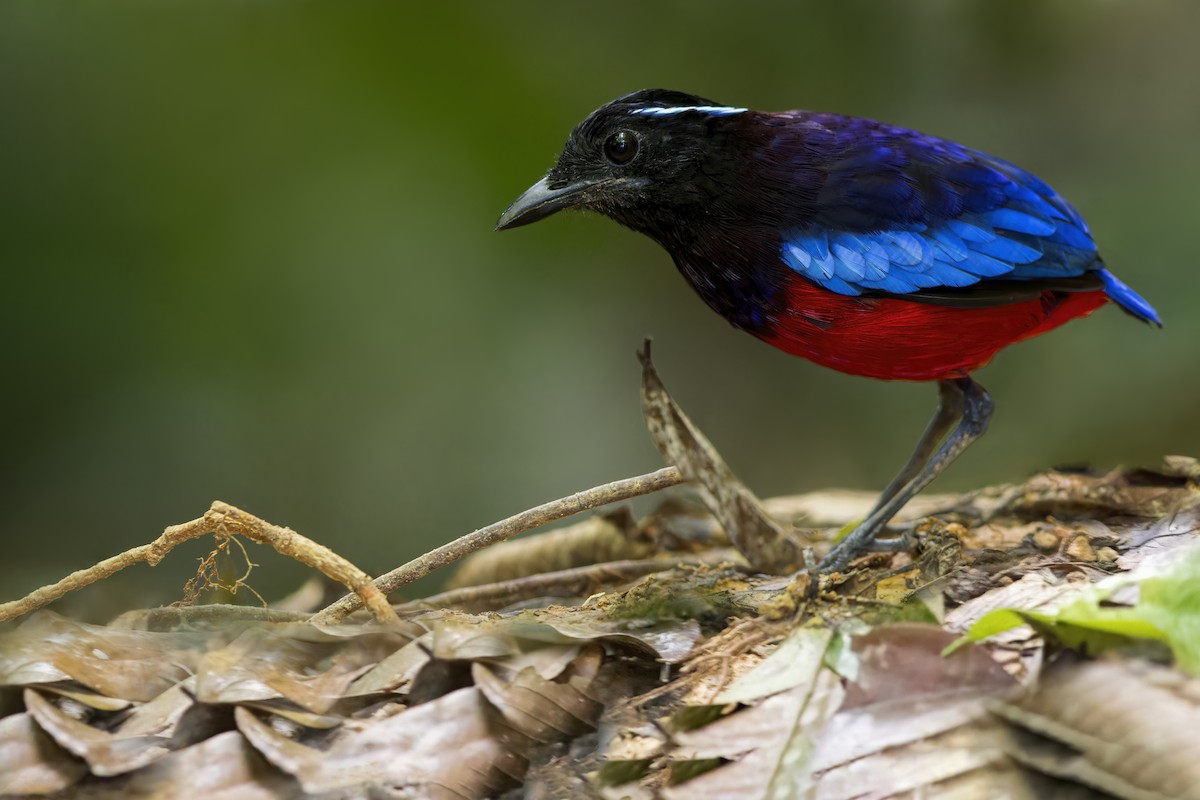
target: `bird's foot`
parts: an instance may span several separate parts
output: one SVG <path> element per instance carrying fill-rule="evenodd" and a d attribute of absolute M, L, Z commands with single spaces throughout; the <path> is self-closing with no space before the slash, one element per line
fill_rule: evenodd
<path fill-rule="evenodd" d="M 915 532 L 911 528 L 904 531 L 898 536 L 885 539 L 877 539 L 881 526 L 872 528 L 864 524 L 854 530 L 838 543 L 817 567 L 816 572 L 827 573 L 843 570 L 855 558 L 868 552 L 899 552 L 913 549 L 917 543 Z"/>
<path fill-rule="evenodd" d="M 917 544 L 917 537 L 912 528 L 904 531 L 897 536 L 884 539 L 875 539 L 871 541 L 863 548 L 863 552 L 900 552 L 913 550 Z"/>

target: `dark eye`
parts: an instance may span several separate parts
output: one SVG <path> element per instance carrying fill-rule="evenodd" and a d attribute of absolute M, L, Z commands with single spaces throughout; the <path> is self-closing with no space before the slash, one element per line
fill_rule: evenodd
<path fill-rule="evenodd" d="M 638 151 L 638 140 L 632 132 L 623 129 L 611 135 L 606 141 L 604 147 L 605 156 L 614 164 L 623 165 L 632 160 Z"/>

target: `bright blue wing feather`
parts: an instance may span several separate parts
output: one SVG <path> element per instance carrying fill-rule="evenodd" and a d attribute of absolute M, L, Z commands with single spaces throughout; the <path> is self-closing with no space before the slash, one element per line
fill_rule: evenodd
<path fill-rule="evenodd" d="M 965 287 L 984 280 L 1026 280 L 1073 277 L 1101 267 L 1087 226 L 1077 211 L 1042 180 L 1014 165 L 945 140 L 873 122 L 831 115 L 810 115 L 825 128 L 819 140 L 827 155 L 824 181 L 817 192 L 815 213 L 803 224 L 782 233 L 782 256 L 790 268 L 828 289 L 850 296 L 872 291 L 902 294 L 938 287 Z"/>

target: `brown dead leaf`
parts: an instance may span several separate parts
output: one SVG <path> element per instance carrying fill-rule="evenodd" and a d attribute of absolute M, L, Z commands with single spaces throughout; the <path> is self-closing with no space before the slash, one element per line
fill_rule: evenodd
<path fill-rule="evenodd" d="M 1190 478 L 1126 472 L 1098 478 L 1060 475 L 993 495 L 980 491 L 944 504 L 953 517 L 919 522 L 921 549 L 910 568 L 891 577 L 864 568 L 861 584 L 811 596 L 789 578 L 749 574 L 740 560 L 710 549 L 694 566 L 673 565 L 620 590 L 597 591 L 620 581 L 593 578 L 559 585 L 565 604 L 496 615 L 407 605 L 402 633 L 350 624 L 324 629 L 290 623 L 275 611 L 212 607 L 148 611 L 107 627 L 83 626 L 46 614 L 0 637 L 0 786 L 110 800 L 129 796 L 230 798 L 253 797 L 453 797 L 492 796 L 520 783 L 527 797 L 729 797 L 743 800 L 808 792 L 813 798 L 1090 798 L 1102 791 L 1135 798 L 1187 796 L 1196 759 L 1175 732 L 1198 727 L 1191 718 L 1200 690 L 1168 670 L 1113 674 L 1078 691 L 1048 682 L 1031 698 L 1013 699 L 1005 669 L 1033 683 L 1042 653 L 1041 640 L 1028 628 L 942 658 L 951 635 L 930 626 L 890 626 L 856 637 L 850 634 L 894 611 L 875 601 L 917 586 L 952 608 L 944 626 L 956 633 L 993 607 L 1050 608 L 1109 572 L 1135 562 L 1150 573 L 1177 558 L 1169 544 L 1194 541 L 1200 532 L 1200 496 Z M 636 528 L 645 539 L 671 538 L 687 549 L 703 549 L 719 529 L 709 515 L 669 510 Z M 803 628 L 835 644 L 776 645 Z M 1170 501 L 1182 502 L 1157 519 L 1137 516 Z M 1088 544 L 1098 561 L 1081 569 L 1082 543 Z M 941 539 L 956 546 L 952 558 L 941 558 Z M 1039 550 L 1031 540 L 1039 531 L 1051 533 Z M 1100 519 L 1073 517 L 1100 507 Z M 1001 702 L 1005 720 L 987 710 Z"/>
<path fill-rule="evenodd" d="M 874 628 L 853 639 L 853 650 L 858 656 L 858 677 L 848 686 L 844 708 L 849 709 L 897 699 L 907 699 L 933 693 L 952 693 L 966 688 L 976 695 L 1014 689 L 1014 682 L 982 647 L 962 648 L 949 656 L 942 656 L 943 651 L 958 638 L 935 625 L 912 623 L 895 623 Z"/>
<path fill-rule="evenodd" d="M 493 734 L 488 703 L 478 688 L 466 687 L 424 704 L 381 719 L 348 721 L 317 748 L 283 736 L 248 710 L 239 707 L 235 713 L 239 730 L 273 765 L 296 777 L 307 792 L 316 793 L 352 790 L 368 794 L 372 789 L 401 791 L 432 800 L 488 797 L 508 787 L 523 773 L 526 765 Z"/>
<path fill-rule="evenodd" d="M 547 743 L 575 737 L 594 729 L 603 707 L 585 694 L 587 680 L 580 681 L 581 686 L 569 681 L 564 683 L 544 679 L 531 668 L 526 668 L 506 678 L 501 671 L 477 662 L 471 667 L 476 686 L 499 712 L 514 730 L 535 742 Z M 594 656 L 598 662 L 599 653 Z"/>
<path fill-rule="evenodd" d="M 985 710 L 986 699 L 1014 691 L 1015 683 L 980 647 L 962 660 L 941 657 L 941 652 L 955 637 L 933 625 L 899 624 L 876 628 L 853 642 L 859 660 L 857 678 L 847 687 L 846 702 L 818 736 L 812 765 L 817 778 L 817 796 L 831 800 L 866 797 L 943 796 L 949 784 L 976 788 L 964 796 L 993 796 L 1009 768 L 999 747 L 1006 735 Z"/>
<path fill-rule="evenodd" d="M 151 797 L 155 800 L 270 800 L 302 800 L 307 797 L 293 778 L 273 769 L 249 744 L 238 731 L 226 731 L 189 747 L 177 751 L 144 769 L 116 779 L 92 784 L 73 793 L 72 800 L 125 800 L 136 797 Z"/>
<path fill-rule="evenodd" d="M 644 619 L 612 619 L 602 609 L 552 607 L 545 609 L 528 610 L 505 616 L 474 616 L 446 610 L 433 611 L 422 617 L 433 633 L 431 653 L 439 659 L 468 660 L 510 658 L 539 646 L 576 644 L 592 640 L 604 640 L 629 645 L 650 653 L 666 663 L 676 663 L 684 659 L 700 636 L 700 625 L 693 619 L 648 620 Z"/>
<path fill-rule="evenodd" d="M 604 640 L 626 644 L 653 654 L 661 661 L 669 664 L 678 663 L 686 658 L 701 635 L 699 623 L 693 619 L 677 619 L 660 621 L 648 620 L 612 620 L 600 612 L 589 613 L 590 609 L 579 609 L 575 614 L 555 616 L 546 611 L 530 612 L 530 619 L 536 619 L 542 625 L 569 639 L 578 640 Z"/>
<path fill-rule="evenodd" d="M 1099 477 L 1082 473 L 1048 472 L 1033 477 L 1026 483 L 1024 497 L 1012 506 L 1013 511 L 1030 517 L 1076 515 L 1128 515 L 1155 518 L 1170 514 L 1196 502 L 1196 494 L 1179 478 L 1141 471 L 1130 471 L 1117 469 Z"/>
<path fill-rule="evenodd" d="M 342 696 L 355 679 L 408 642 L 408 638 L 394 632 L 369 629 L 348 637 L 305 625 L 248 628 L 224 647 L 205 654 L 196 669 L 196 699 L 206 703 L 234 703 L 284 698 L 307 710 L 320 714 L 327 712 Z"/>
<path fill-rule="evenodd" d="M 695 730 L 675 734 L 671 758 L 705 768 L 733 760 L 664 792 L 667 798 L 758 798 L 812 796 L 837 800 L 914 796 L 927 797 L 977 796 L 992 797 L 1000 786 L 1025 786 L 1024 777 L 1003 755 L 1007 732 L 986 710 L 987 699 L 1013 691 L 1016 684 L 979 648 L 965 659 L 941 658 L 941 651 L 955 637 L 931 625 L 898 624 L 876 629 L 854 640 L 858 676 L 848 684 L 843 703 L 840 680 L 827 669 L 820 669 L 814 683 L 789 690 Z M 1035 792 L 1014 793 L 1012 797 L 1036 797 Z"/>

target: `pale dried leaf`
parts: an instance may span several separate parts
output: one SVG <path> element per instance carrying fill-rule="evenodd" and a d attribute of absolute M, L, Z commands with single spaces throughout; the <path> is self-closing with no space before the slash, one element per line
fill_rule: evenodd
<path fill-rule="evenodd" d="M 902 744 L 869 749 L 875 751 L 820 774 L 815 797 L 821 800 L 857 800 L 905 797 L 910 792 L 921 798 L 969 797 L 978 798 L 1032 799 L 1038 796 L 1023 788 L 1024 778 L 1005 758 L 1004 747 L 1010 739 L 1000 725 L 983 723 L 960 725 L 934 734 L 923 728 L 923 734 Z M 822 741 L 846 731 L 838 729 L 822 733 Z"/>
<path fill-rule="evenodd" d="M 737 760 L 663 791 L 665 800 L 700 800 L 732 798 L 751 800 L 798 797 L 810 789 L 815 737 L 840 706 L 843 694 L 839 678 L 828 670 L 820 670 L 812 682 L 769 697 L 758 705 L 728 716 L 702 728 L 676 735 L 677 750 L 671 755 L 674 760 L 720 758 L 733 758 Z"/>
<path fill-rule="evenodd" d="M 618 786 L 603 786 L 598 789 L 598 796 L 603 800 L 658 800 L 659 794 L 653 787 L 634 784 L 622 784 Z"/>
<path fill-rule="evenodd" d="M 879 492 L 842 489 L 830 489 L 806 494 L 769 498 L 762 501 L 763 508 L 773 519 L 808 528 L 840 528 L 863 519 L 867 516 L 879 498 Z M 921 494 L 914 498 L 892 518 L 895 523 L 909 522 L 959 507 L 967 501 L 962 495 L 950 494 Z"/>
<path fill-rule="evenodd" d="M 1046 773 L 1072 778 L 1126 798 L 1173 798 L 1195 800 L 1200 797 L 1200 743 L 1195 734 L 1200 728 L 1200 680 L 1189 678 L 1171 669 L 1138 662 L 1103 661 L 1062 665 L 1045 674 L 1036 691 L 1016 701 L 995 706 L 997 712 L 1014 723 L 1067 746 L 1065 750 L 1013 748 L 1012 756 Z"/>
<path fill-rule="evenodd" d="M 164 757 L 170 752 L 169 739 L 151 734 L 116 735 L 87 724 L 64 712 L 33 689 L 27 689 L 24 694 L 24 701 L 29 714 L 62 748 L 87 761 L 92 773 L 104 777 L 121 774 L 142 768 Z"/>
<path fill-rule="evenodd" d="M 134 704 L 130 701 L 118 698 L 112 698 L 82 689 L 73 683 L 39 684 L 38 689 L 43 692 L 56 695 L 66 700 L 74 702 L 94 711 L 107 712 L 123 711 Z"/>
<path fill-rule="evenodd" d="M 139 706 L 121 723 L 119 730 L 124 735 L 158 734 L 165 736 L 174 736 L 183 718 L 194 706 L 195 677 L 192 676 L 163 693 L 148 703 Z"/>
<path fill-rule="evenodd" d="M 276 701 L 250 702 L 240 703 L 241 706 L 265 714 L 280 730 L 293 731 L 297 736 L 302 729 L 326 730 L 338 727 L 345 721 L 341 716 L 318 714 L 290 706 L 287 701 L 277 700 Z"/>
<path fill-rule="evenodd" d="M 14 630 L 0 635 L 0 685 L 28 685 L 72 679 L 105 696 L 142 702 L 151 700 L 183 679 L 193 670 L 209 636 L 198 632 L 149 632 L 83 624 L 69 620 L 54 613 L 44 611 L 33 615 Z"/>
<path fill-rule="evenodd" d="M 680 706 L 710 706 L 718 703 L 716 698 L 730 685 L 739 681 L 763 662 L 763 656 L 752 651 L 729 655 L 716 655 L 702 659 L 694 655 L 688 663 L 687 690 L 679 700 Z"/>
<path fill-rule="evenodd" d="M 1144 560 L 1157 559 L 1161 564 L 1168 565 L 1175 554 L 1175 550 L 1193 543 L 1200 528 L 1200 505 L 1194 505 L 1161 518 L 1146 526 L 1134 527 L 1123 534 L 1123 551 L 1116 564 L 1124 570 L 1132 570 L 1139 567 Z"/>
<path fill-rule="evenodd" d="M 569 644 L 543 646 L 508 656 L 498 662 L 508 671 L 517 672 L 527 668 L 534 670 L 542 679 L 553 680 L 578 661 L 585 647 L 589 653 L 595 653 L 598 645 L 573 642 Z"/>
<path fill-rule="evenodd" d="M 27 712 L 0 719 L 0 796 L 53 794 L 74 785 L 88 773 L 87 766 L 60 749 Z"/>
<path fill-rule="evenodd" d="M 1048 611 L 1056 609 L 1064 605 L 1080 593 L 1088 585 L 1082 582 L 1062 580 L 1047 569 L 1028 573 L 1009 585 L 995 588 L 964 603 L 946 614 L 944 625 L 948 630 L 958 633 L 964 632 L 987 613 L 1000 608 L 1013 608 Z M 1028 638 L 1028 632 L 1022 638 Z"/>
<path fill-rule="evenodd" d="M 1182 455 L 1166 455 L 1163 459 L 1162 473 L 1167 476 L 1184 478 L 1195 481 L 1200 481 L 1200 459 Z"/>
<path fill-rule="evenodd" d="M 823 659 L 833 633 L 829 628 L 800 627 L 793 630 L 768 657 L 728 686 L 713 700 L 713 704 L 747 703 L 756 699 L 800 686 L 807 686 L 811 684 L 822 665 Z"/>
<path fill-rule="evenodd" d="M 432 634 L 427 633 L 405 645 L 387 657 L 351 683 L 345 692 L 349 696 L 367 695 L 382 692 L 403 692 L 407 689 L 420 671 L 430 660 L 429 648 L 432 640 Z"/>
<path fill-rule="evenodd" d="M 477 616 L 450 610 L 437 610 L 421 617 L 422 623 L 428 627 L 432 635 L 430 646 L 431 655 L 441 660 L 472 660 L 484 658 L 500 658 L 516 655 L 526 647 L 520 640 L 524 638 L 561 643 L 562 637 L 554 637 L 550 631 L 538 631 L 536 626 L 520 624 L 511 617 Z M 536 633 L 541 633 L 540 640 L 535 637 Z"/>

